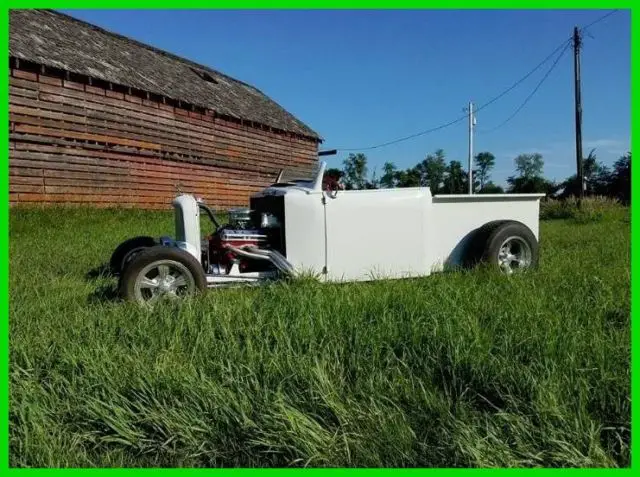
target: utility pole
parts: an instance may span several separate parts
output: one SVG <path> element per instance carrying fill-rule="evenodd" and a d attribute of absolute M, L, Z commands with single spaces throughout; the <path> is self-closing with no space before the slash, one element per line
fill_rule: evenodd
<path fill-rule="evenodd" d="M 573 39 L 574 59 L 574 79 L 575 101 L 575 125 L 576 147 L 577 180 L 579 188 L 578 205 L 579 207 L 584 196 L 583 152 L 582 151 L 582 114 L 581 91 L 580 66 L 580 55 L 581 39 L 580 32 L 578 27 L 574 27 Z"/>
<path fill-rule="evenodd" d="M 468 171 L 469 195 L 472 195 L 473 191 L 472 163 L 473 159 L 473 103 L 469 101 L 468 113 L 469 111 L 469 141 L 468 164 Z"/>

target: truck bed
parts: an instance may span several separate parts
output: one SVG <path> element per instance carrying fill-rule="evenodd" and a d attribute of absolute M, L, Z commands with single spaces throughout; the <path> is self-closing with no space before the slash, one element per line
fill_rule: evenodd
<path fill-rule="evenodd" d="M 430 242 L 433 246 L 432 262 L 436 270 L 449 266 L 455 266 L 461 263 L 464 251 L 476 230 L 488 222 L 499 220 L 513 220 L 521 222 L 531 230 L 537 239 L 539 239 L 539 201 L 546 194 L 474 194 L 472 195 L 437 195 L 432 197 Z"/>

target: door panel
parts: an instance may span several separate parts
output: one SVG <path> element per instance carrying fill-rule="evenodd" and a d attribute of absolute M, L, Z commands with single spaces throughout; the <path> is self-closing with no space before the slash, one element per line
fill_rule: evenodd
<path fill-rule="evenodd" d="M 327 229 L 327 280 L 367 280 L 375 278 L 411 276 L 426 274 L 426 237 L 424 227 L 429 196 L 422 189 L 399 189 L 383 190 L 341 191 L 333 198 L 327 196 L 325 205 Z"/>

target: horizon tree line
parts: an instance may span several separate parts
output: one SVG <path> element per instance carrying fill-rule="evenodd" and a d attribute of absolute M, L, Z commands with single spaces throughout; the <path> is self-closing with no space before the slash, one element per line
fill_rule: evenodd
<path fill-rule="evenodd" d="M 464 194 L 468 192 L 468 174 L 460 161 L 447 159 L 443 149 L 437 149 L 415 165 L 406 169 L 400 169 L 391 161 L 384 162 L 382 173 L 378 178 L 375 169 L 370 176 L 366 155 L 362 153 L 351 153 L 343 162 L 343 168 L 330 168 L 325 171 L 325 179 L 341 183 L 346 190 L 413 187 L 429 187 L 433 194 Z M 507 190 L 491 180 L 492 171 L 495 166 L 495 155 L 487 150 L 474 155 L 473 191 L 480 194 L 497 193 L 542 193 L 560 198 L 578 195 L 579 185 L 575 174 L 560 182 L 550 181 L 543 176 L 544 158 L 540 153 L 521 154 L 514 158 L 515 173 L 507 178 Z M 585 195 L 595 195 L 615 198 L 626 204 L 630 203 L 631 183 L 631 152 L 624 153 L 610 168 L 598 161 L 594 149 L 583 160 L 583 169 L 586 187 Z"/>

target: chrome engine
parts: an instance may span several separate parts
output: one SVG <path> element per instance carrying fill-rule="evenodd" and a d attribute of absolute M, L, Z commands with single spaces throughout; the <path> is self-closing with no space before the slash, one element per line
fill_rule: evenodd
<path fill-rule="evenodd" d="M 277 241 L 273 237 L 279 237 L 279 231 L 280 223 L 276 217 L 268 213 L 259 213 L 248 208 L 236 208 L 228 211 L 229 223 L 220 227 L 214 234 L 206 238 L 202 244 L 202 261 L 205 271 L 210 274 L 229 274 L 235 272 L 242 273 L 271 271 L 275 269 L 272 261 L 265 259 L 265 254 L 277 249 Z"/>
<path fill-rule="evenodd" d="M 240 230 L 248 228 L 252 225 L 252 213 L 251 209 L 247 208 L 235 208 L 228 211 L 229 219 L 229 226 L 234 229 L 238 229 Z"/>

